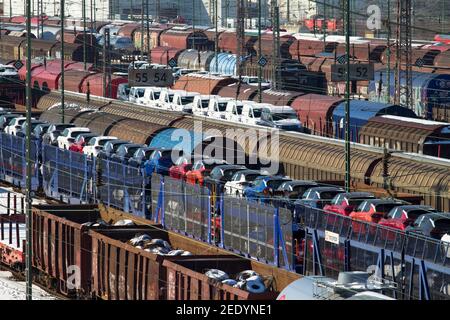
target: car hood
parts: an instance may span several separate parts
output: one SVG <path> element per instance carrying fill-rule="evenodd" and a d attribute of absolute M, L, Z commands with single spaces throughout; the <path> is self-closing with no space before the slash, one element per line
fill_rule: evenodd
<path fill-rule="evenodd" d="M 285 119 L 281 120 L 278 120 L 274 121 L 274 124 L 278 126 L 284 127 L 285 126 L 301 126 L 301 122 L 297 119 Z"/>

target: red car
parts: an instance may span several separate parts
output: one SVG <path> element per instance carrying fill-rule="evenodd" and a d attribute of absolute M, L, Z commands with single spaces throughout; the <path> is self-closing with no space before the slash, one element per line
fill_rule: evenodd
<path fill-rule="evenodd" d="M 387 214 L 385 218 L 381 219 L 379 223 L 380 225 L 395 229 L 404 231 L 408 226 L 411 226 L 418 217 L 424 214 L 430 213 L 437 212 L 435 209 L 429 206 L 419 205 L 405 205 L 403 206 L 399 206 L 394 208 Z M 383 233 L 386 235 L 390 232 L 387 231 Z M 395 235 L 393 232 L 392 234 L 394 237 Z"/>
<path fill-rule="evenodd" d="M 396 207 L 401 206 L 407 204 L 404 202 L 399 200 L 393 199 L 373 199 L 365 201 L 354 211 L 348 215 L 353 219 L 352 225 L 354 232 L 363 232 L 367 227 L 366 223 L 373 223 L 377 224 L 382 218 L 386 216 L 389 211 Z M 359 223 L 356 221 L 361 221 L 365 223 Z"/>
<path fill-rule="evenodd" d="M 204 160 L 199 160 L 195 162 L 195 164 L 191 167 L 193 168 L 186 173 L 186 182 L 192 184 L 196 184 L 203 185 L 205 177 L 209 175 L 213 168 L 218 165 L 227 164 L 226 160 L 212 159 L 202 159 Z"/>
<path fill-rule="evenodd" d="M 77 136 L 74 141 L 69 148 L 70 151 L 79 152 L 79 153 L 83 153 L 83 149 L 85 145 L 89 143 L 89 142 L 92 138 L 98 136 L 92 133 L 82 133 Z"/>
<path fill-rule="evenodd" d="M 169 171 L 169 176 L 175 179 L 186 179 L 186 173 L 192 169 L 192 161 L 194 160 L 190 157 L 181 156 L 176 162 L 175 165 L 170 168 Z"/>
<path fill-rule="evenodd" d="M 349 216 L 351 212 L 353 212 L 363 201 L 377 198 L 373 194 L 366 192 L 350 192 L 348 193 L 342 193 L 335 196 L 331 203 L 324 206 L 324 211 L 330 212 L 346 216 Z"/>

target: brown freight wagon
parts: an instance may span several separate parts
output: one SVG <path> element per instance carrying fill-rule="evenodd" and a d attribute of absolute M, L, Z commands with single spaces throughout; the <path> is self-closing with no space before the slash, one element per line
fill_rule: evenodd
<path fill-rule="evenodd" d="M 333 42 L 326 42 L 314 40 L 300 39 L 296 39 L 289 48 L 289 52 L 293 60 L 294 59 L 300 60 L 304 57 L 314 57 L 318 54 L 325 52 L 331 53 L 334 52 L 338 44 L 339 43 Z"/>
<path fill-rule="evenodd" d="M 218 269 L 224 271 L 231 277 L 245 270 L 253 270 L 259 273 L 263 276 L 270 276 L 270 266 L 267 266 L 266 270 L 259 270 L 257 263 L 249 259 L 245 259 L 235 256 L 228 256 L 207 257 L 201 257 L 192 256 L 187 259 L 173 260 L 165 260 L 162 265 L 166 268 L 167 278 L 167 294 L 166 299 L 169 300 L 275 300 L 280 292 L 270 290 L 263 293 L 253 293 L 224 284 L 215 282 L 204 274 L 205 270 L 212 269 Z M 268 282 L 275 279 L 269 279 Z"/>
<path fill-rule="evenodd" d="M 369 42 L 366 44 L 356 44 L 354 43 L 350 45 L 350 56 L 355 59 L 366 62 L 366 61 L 377 62 L 381 62 L 381 58 L 387 47 L 387 45 L 383 44 L 374 44 Z M 346 46 L 344 43 L 340 43 L 337 47 L 336 51 L 337 55 L 341 55 L 346 53 Z"/>
<path fill-rule="evenodd" d="M 57 43 L 56 41 L 50 41 L 38 39 L 31 39 L 31 57 L 34 58 L 42 58 L 52 56 L 52 51 Z M 26 53 L 27 49 L 27 44 L 28 43 L 24 42 L 21 45 L 21 55 L 20 59 L 21 59 L 25 60 L 27 57 Z"/>
<path fill-rule="evenodd" d="M 172 29 L 168 29 L 161 33 L 159 37 L 159 46 L 166 46 L 176 48 L 181 50 L 185 49 L 208 50 L 208 38 L 203 31 L 188 29 L 187 30 L 183 29 L 182 30 L 173 28 Z"/>
<path fill-rule="evenodd" d="M 322 136 L 333 137 L 332 117 L 334 108 L 343 101 L 341 98 L 314 94 L 308 94 L 296 98 L 291 104 L 291 106 L 297 113 L 299 119 L 304 127 L 308 128 L 312 134 Z"/>
<path fill-rule="evenodd" d="M 195 255 L 212 255 L 208 259 L 212 261 L 222 252 L 216 247 L 211 247 L 206 244 L 180 235 L 176 233 L 148 226 L 140 226 L 135 228 L 123 229 L 92 229 L 89 233 L 92 240 L 92 264 L 93 286 L 92 291 L 93 295 L 106 300 L 156 300 L 165 299 L 167 287 L 166 272 L 162 261 L 169 260 L 182 260 L 190 257 L 184 256 L 174 256 L 170 257 L 158 255 L 133 246 L 127 242 L 138 234 L 147 234 L 153 239 L 161 239 L 166 241 L 174 248 L 188 251 Z"/>
<path fill-rule="evenodd" d="M 397 150 L 422 154 L 437 157 L 450 158 L 450 150 L 447 143 L 450 138 L 450 124 L 424 120 L 408 119 L 401 117 L 385 115 L 371 118 L 361 129 L 359 133 L 359 141 L 362 143 L 379 147 L 386 147 Z"/>
<path fill-rule="evenodd" d="M 206 75 L 196 74 L 188 74 L 190 75 L 183 76 L 174 84 L 173 89 L 176 90 L 183 90 L 191 92 L 197 92 L 204 95 L 214 95 L 218 93 L 220 89 L 230 84 L 237 82 L 237 79 L 229 77 L 223 77 Z"/>
<path fill-rule="evenodd" d="M 237 37 L 235 32 L 227 31 L 221 33 L 218 37 L 218 47 L 220 51 L 232 53 L 237 55 Z M 257 44 L 257 36 L 248 36 L 248 35 L 244 37 L 244 43 L 243 47 L 247 54 L 256 54 L 255 47 Z"/>
<path fill-rule="evenodd" d="M 87 232 L 91 227 L 84 224 L 88 222 L 95 222 L 100 218 L 109 223 L 115 222 L 121 219 L 136 219 L 130 215 L 95 205 L 39 205 L 33 207 L 32 212 L 33 227 L 32 232 L 33 254 L 32 265 L 56 282 L 58 291 L 64 294 L 77 293 L 83 295 L 90 295 L 91 277 L 91 239 Z M 70 288 L 67 283 L 76 270 L 80 272 L 80 283 L 78 288 Z M 110 227 L 114 228 L 126 228 L 124 227 Z M 147 220 L 147 224 L 152 223 Z"/>
<path fill-rule="evenodd" d="M 20 37 L 8 36 L 6 35 L 1 37 L 0 42 L 0 55 L 3 59 L 20 60 L 22 55 L 22 49 L 23 51 L 22 44 L 26 42 L 26 38 Z"/>
<path fill-rule="evenodd" d="M 151 50 L 151 62 L 159 64 L 168 65 L 168 62 L 172 59 L 173 59 L 177 60 L 179 55 L 179 54 L 183 51 L 176 48 L 166 47 L 156 47 Z"/>

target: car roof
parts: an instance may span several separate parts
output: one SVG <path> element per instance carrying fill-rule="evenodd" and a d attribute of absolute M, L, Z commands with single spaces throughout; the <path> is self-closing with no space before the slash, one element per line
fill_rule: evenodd
<path fill-rule="evenodd" d="M 295 110 L 288 106 L 274 106 L 270 105 L 268 106 L 264 106 L 263 109 L 266 110 L 270 110 L 271 113 L 296 113 Z"/>
<path fill-rule="evenodd" d="M 283 180 L 287 181 L 291 180 L 290 178 L 282 176 L 263 176 L 266 181 L 277 180 Z"/>
<path fill-rule="evenodd" d="M 219 168 L 223 170 L 238 169 L 245 169 L 245 167 L 240 165 L 225 164 L 223 165 L 219 165 L 215 168 Z"/>
<path fill-rule="evenodd" d="M 314 181 L 302 180 L 293 180 L 292 181 L 288 181 L 287 180 L 286 185 L 292 186 L 303 185 L 318 185 L 320 184 Z"/>
<path fill-rule="evenodd" d="M 73 127 L 71 128 L 66 128 L 70 131 L 74 131 L 83 130 L 89 130 L 90 132 L 90 129 L 86 127 Z"/>
<path fill-rule="evenodd" d="M 424 216 L 431 219 L 431 220 L 435 221 L 439 220 L 450 219 L 450 212 L 438 212 L 436 213 L 428 213 L 420 216 L 420 217 Z"/>
<path fill-rule="evenodd" d="M 403 205 L 395 208 L 407 211 L 414 210 L 436 210 L 433 207 L 424 205 Z"/>
<path fill-rule="evenodd" d="M 353 199 L 363 197 L 371 197 L 375 198 L 375 195 L 369 192 L 345 192 L 347 193 L 341 194 L 350 199 Z"/>
<path fill-rule="evenodd" d="M 128 141 L 117 139 L 114 140 L 109 141 L 106 143 L 115 144 L 119 143 L 123 144 L 127 144 L 130 142 Z"/>
<path fill-rule="evenodd" d="M 368 202 L 375 205 L 382 204 L 393 204 L 397 203 L 400 204 L 404 204 L 406 203 L 402 201 L 397 199 L 367 199 L 369 200 L 365 200 L 365 202 Z"/>
<path fill-rule="evenodd" d="M 337 187 L 324 186 L 322 187 L 314 187 L 307 190 L 309 190 L 317 192 L 337 191 L 344 191 L 344 189 Z"/>
<path fill-rule="evenodd" d="M 239 171 L 239 173 L 247 175 L 252 174 L 256 174 L 260 175 L 262 174 L 258 171 L 257 170 L 245 169 L 246 170 Z"/>
<path fill-rule="evenodd" d="M 124 145 L 120 147 L 132 147 L 134 146 L 139 147 L 143 146 L 140 144 L 130 143 L 126 143 L 128 144 L 124 144 Z"/>

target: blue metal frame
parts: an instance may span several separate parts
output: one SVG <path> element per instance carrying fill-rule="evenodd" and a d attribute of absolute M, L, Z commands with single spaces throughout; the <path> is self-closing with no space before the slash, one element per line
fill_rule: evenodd
<path fill-rule="evenodd" d="M 319 235 L 317 230 L 312 230 L 313 246 L 313 275 L 316 275 L 325 276 L 324 268 L 323 267 L 321 254 L 319 242 Z M 317 272 L 316 265 L 317 265 L 319 272 L 318 274 Z M 305 267 L 306 265 L 306 260 L 305 262 Z M 303 269 L 306 270 L 306 267 Z"/>

